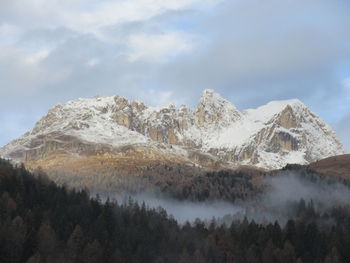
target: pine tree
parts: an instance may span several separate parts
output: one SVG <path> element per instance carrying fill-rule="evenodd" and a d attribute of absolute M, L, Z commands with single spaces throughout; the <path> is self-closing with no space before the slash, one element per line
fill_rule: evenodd
<path fill-rule="evenodd" d="M 54 231 L 49 222 L 44 222 L 40 227 L 37 238 L 38 242 L 38 250 L 44 259 L 49 255 L 53 255 L 54 254 L 57 247 L 57 240 L 55 231 Z"/>
<path fill-rule="evenodd" d="M 84 263 L 98 263 L 103 262 L 103 250 L 100 244 L 97 240 L 95 240 L 91 243 L 88 243 L 85 247 L 82 254 L 82 258 Z"/>
<path fill-rule="evenodd" d="M 83 247 L 84 249 L 85 239 L 83 233 L 80 226 L 78 225 L 77 225 L 70 236 L 67 243 L 68 256 L 71 261 L 76 262 L 80 261 L 80 257 L 82 253 Z"/>

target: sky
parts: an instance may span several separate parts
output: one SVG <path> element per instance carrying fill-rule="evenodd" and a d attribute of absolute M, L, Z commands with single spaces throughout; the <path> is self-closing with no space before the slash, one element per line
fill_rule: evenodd
<path fill-rule="evenodd" d="M 273 100 L 297 98 L 309 106 L 311 110 L 332 126 L 346 148 L 350 152 L 350 72 L 350 0 L 144 0 L 12 0 L 0 2 L 0 147 L 32 128 L 37 120 L 56 104 L 81 97 L 120 95 L 132 100 L 140 100 L 152 106 L 162 106 L 172 103 L 177 105 L 186 104 L 195 107 L 204 89 L 213 89 L 241 109 L 254 108 Z"/>

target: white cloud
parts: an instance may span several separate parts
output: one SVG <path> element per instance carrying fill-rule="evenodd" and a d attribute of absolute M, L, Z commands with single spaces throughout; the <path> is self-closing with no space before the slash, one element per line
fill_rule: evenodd
<path fill-rule="evenodd" d="M 38 67 L 40 62 L 49 56 L 49 51 L 47 50 L 40 50 L 42 51 L 35 52 L 24 57 L 24 62 L 30 65 L 32 65 Z"/>
<path fill-rule="evenodd" d="M 104 27 L 138 21 L 145 21 L 170 11 L 176 11 L 188 8 L 198 9 L 213 6 L 222 0 L 131 0 L 67 0 L 63 1 L 55 0 L 33 0 L 29 1 L 11 0 L 11 3 L 0 3 L 0 14 L 3 18 L 11 21 L 23 27 L 45 27 L 50 28 L 61 27 L 65 27 L 81 33 L 93 33 L 96 37 L 105 38 L 101 29 Z"/>
<path fill-rule="evenodd" d="M 86 64 L 88 67 L 94 67 L 99 64 L 99 59 L 97 58 L 92 58 L 88 60 Z"/>
<path fill-rule="evenodd" d="M 171 33 L 156 35 L 150 35 L 144 34 L 134 35 L 130 36 L 128 42 L 130 50 L 129 61 L 133 62 L 139 60 L 146 60 L 152 62 L 162 62 L 170 58 L 182 53 L 190 51 L 194 47 L 194 43 L 187 34 L 177 33 L 171 32 Z"/>
<path fill-rule="evenodd" d="M 134 99 L 139 99 L 154 105 L 183 102 L 195 105 L 202 88 L 214 88 L 241 108 L 254 107 L 270 100 L 297 97 L 311 105 L 312 109 L 329 122 L 335 122 L 349 111 L 350 96 L 348 80 L 341 85 L 337 69 L 350 61 L 349 35 L 350 19 L 349 15 L 350 5 L 340 0 L 280 1 L 276 0 L 127 0 L 13 0 L 0 2 L 0 89 L 2 93 L 0 100 L 0 109 L 7 109 L 15 103 L 25 112 L 26 108 L 45 104 L 45 108 L 55 103 L 78 97 L 88 97 L 96 94 L 105 95 L 119 94 Z M 150 86 L 157 87 L 152 95 L 148 91 Z M 342 116 L 335 120 L 340 111 Z"/>
<path fill-rule="evenodd" d="M 4 102 L 9 103 L 9 98 L 13 97 L 16 98 L 33 94 L 42 90 L 45 85 L 49 85 L 53 83 L 56 83 L 65 78 L 70 74 L 70 68 L 68 64 L 64 67 L 54 68 L 44 62 L 50 57 L 50 51 L 45 49 L 40 50 L 33 52 L 23 49 L 17 48 L 10 46 L 0 44 L 0 69 L 0 89 L 4 98 L 6 98 Z"/>
<path fill-rule="evenodd" d="M 1 89 L 5 92 L 10 92 L 22 90 L 23 86 L 27 88 L 27 90 L 34 89 L 40 80 L 42 74 L 42 70 L 38 64 L 38 59 L 35 54 L 28 54 L 19 49 L 14 48 L 3 45 L 0 44 L 1 53 L 0 54 L 0 63 L 1 67 L 0 74 L 1 78 L 0 79 Z"/>
<path fill-rule="evenodd" d="M 174 92 L 169 90 L 161 91 L 163 90 L 153 89 L 148 89 L 147 92 L 148 92 L 147 95 L 150 99 L 147 102 L 151 105 L 159 107 L 161 107 L 169 105 L 177 105 L 181 104 L 182 101 L 177 99 Z"/>
<path fill-rule="evenodd" d="M 169 1 L 149 0 L 124 0 L 122 1 L 113 1 L 101 2 L 101 4 L 96 5 L 96 8 L 85 11 L 66 12 L 63 16 L 63 19 L 66 25 L 71 25 L 74 29 L 83 31 L 87 30 L 96 29 L 100 27 L 134 21 L 139 21 L 146 20 L 154 16 L 170 10 L 175 10 L 183 8 L 193 3 L 193 0 L 173 0 Z"/>
<path fill-rule="evenodd" d="M 18 39 L 21 32 L 20 28 L 14 25 L 6 23 L 2 24 L 0 24 L 0 43 L 2 43 L 8 45 L 13 45 Z"/>

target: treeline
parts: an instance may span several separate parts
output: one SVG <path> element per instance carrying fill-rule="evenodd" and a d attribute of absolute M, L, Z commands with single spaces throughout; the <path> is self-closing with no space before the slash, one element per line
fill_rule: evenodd
<path fill-rule="evenodd" d="M 175 167 L 164 165 L 161 173 L 156 172 L 138 176 L 114 174 L 99 176 L 98 174 L 94 175 L 73 175 L 56 172 L 49 175 L 57 184 L 65 184 L 80 189 L 87 188 L 94 192 L 104 193 L 107 195 L 117 192 L 138 193 L 146 191 L 151 191 L 156 194 L 159 193 L 180 200 L 200 201 L 211 200 L 224 200 L 232 202 L 239 200 L 245 200 L 253 197 L 263 192 L 262 181 L 264 173 L 257 172 L 253 173 L 238 171 L 224 171 L 201 173 L 195 173 L 187 172 L 174 174 Z"/>
<path fill-rule="evenodd" d="M 221 171 L 217 172 L 210 172 L 199 175 L 186 174 L 175 177 L 170 177 L 158 175 L 150 175 L 144 176 L 144 180 L 149 182 L 156 187 L 157 190 L 179 200 L 203 201 L 210 200 L 225 200 L 233 202 L 247 199 L 261 193 L 262 189 L 260 186 L 254 183 L 254 179 L 256 179 L 257 175 L 253 175 L 239 171 Z"/>
<path fill-rule="evenodd" d="M 106 195 L 112 195 L 117 192 L 124 192 L 132 194 L 145 192 L 160 193 L 160 196 L 166 196 L 180 200 L 198 201 L 217 200 L 223 200 L 231 202 L 244 201 L 248 199 L 260 198 L 260 194 L 264 193 L 267 185 L 265 179 L 290 173 L 296 174 L 300 177 L 317 184 L 322 183 L 334 184 L 338 183 L 350 187 L 350 180 L 331 175 L 320 174 L 307 166 L 293 164 L 285 166 L 283 169 L 270 172 L 266 172 L 253 169 L 235 170 L 229 170 L 210 172 L 204 172 L 191 167 L 187 168 L 178 164 L 155 164 L 147 168 L 145 174 L 136 176 L 132 174 L 106 173 L 101 175 L 96 172 L 95 174 L 71 174 L 58 171 L 50 172 L 50 179 L 61 185 L 65 184 L 76 189 L 82 189 L 87 188 L 93 192 L 103 193 Z M 33 173 L 42 173 L 40 168 Z"/>
<path fill-rule="evenodd" d="M 348 187 L 350 187 L 350 178 L 349 176 L 345 176 L 341 177 L 336 175 L 336 173 L 323 174 L 318 172 L 311 167 L 297 164 L 288 164 L 280 170 L 273 171 L 271 174 L 272 175 L 280 174 L 282 170 L 282 172 L 293 172 L 297 174 L 302 177 L 306 178 L 311 181 L 314 182 L 326 182 L 330 184 L 339 183 L 344 185 Z M 340 169 L 342 168 L 340 165 L 339 170 L 341 170 L 345 173 L 343 174 L 349 174 L 345 168 L 344 170 Z"/>
<path fill-rule="evenodd" d="M 0 262 L 51 262 L 185 262 L 237 262 L 260 263 L 318 262 L 323 263 L 350 262 L 350 214 L 348 208 L 334 208 L 326 215 L 320 215 L 315 212 L 312 206 L 301 202 L 298 206 L 300 210 L 300 220 L 291 220 L 282 228 L 277 222 L 262 225 L 247 221 L 235 222 L 229 226 L 218 225 L 213 221 L 208 226 L 198 220 L 192 224 L 179 225 L 162 209 L 151 209 L 130 200 L 122 205 L 108 201 L 103 203 L 97 199 L 90 199 L 87 191 L 68 190 L 63 186 L 58 186 L 52 182 L 43 174 L 34 176 L 22 167 L 13 168 L 8 162 L 0 160 Z M 321 218 L 327 218 L 327 224 L 319 223 Z"/>

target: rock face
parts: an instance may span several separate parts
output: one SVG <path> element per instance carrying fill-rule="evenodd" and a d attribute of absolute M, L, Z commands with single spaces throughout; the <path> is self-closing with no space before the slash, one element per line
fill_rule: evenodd
<path fill-rule="evenodd" d="M 70 160 L 83 156 L 96 156 L 108 158 L 122 156 L 136 159 L 170 161 L 191 166 L 216 167 L 236 167 L 240 165 L 249 165 L 269 169 L 281 168 L 288 163 L 306 164 L 327 157 L 344 153 L 343 147 L 330 127 L 298 100 L 274 101 L 255 109 L 249 109 L 241 112 L 232 104 L 211 90 L 205 90 L 195 110 L 183 105 L 177 109 L 174 105 L 160 108 L 148 107 L 143 102 L 131 101 L 119 96 L 78 99 L 62 105 L 58 105 L 49 110 L 48 114 L 38 121 L 33 129 L 0 149 L 0 155 L 30 164 L 40 163 L 41 166 L 45 166 L 45 159 L 60 156 Z"/>

